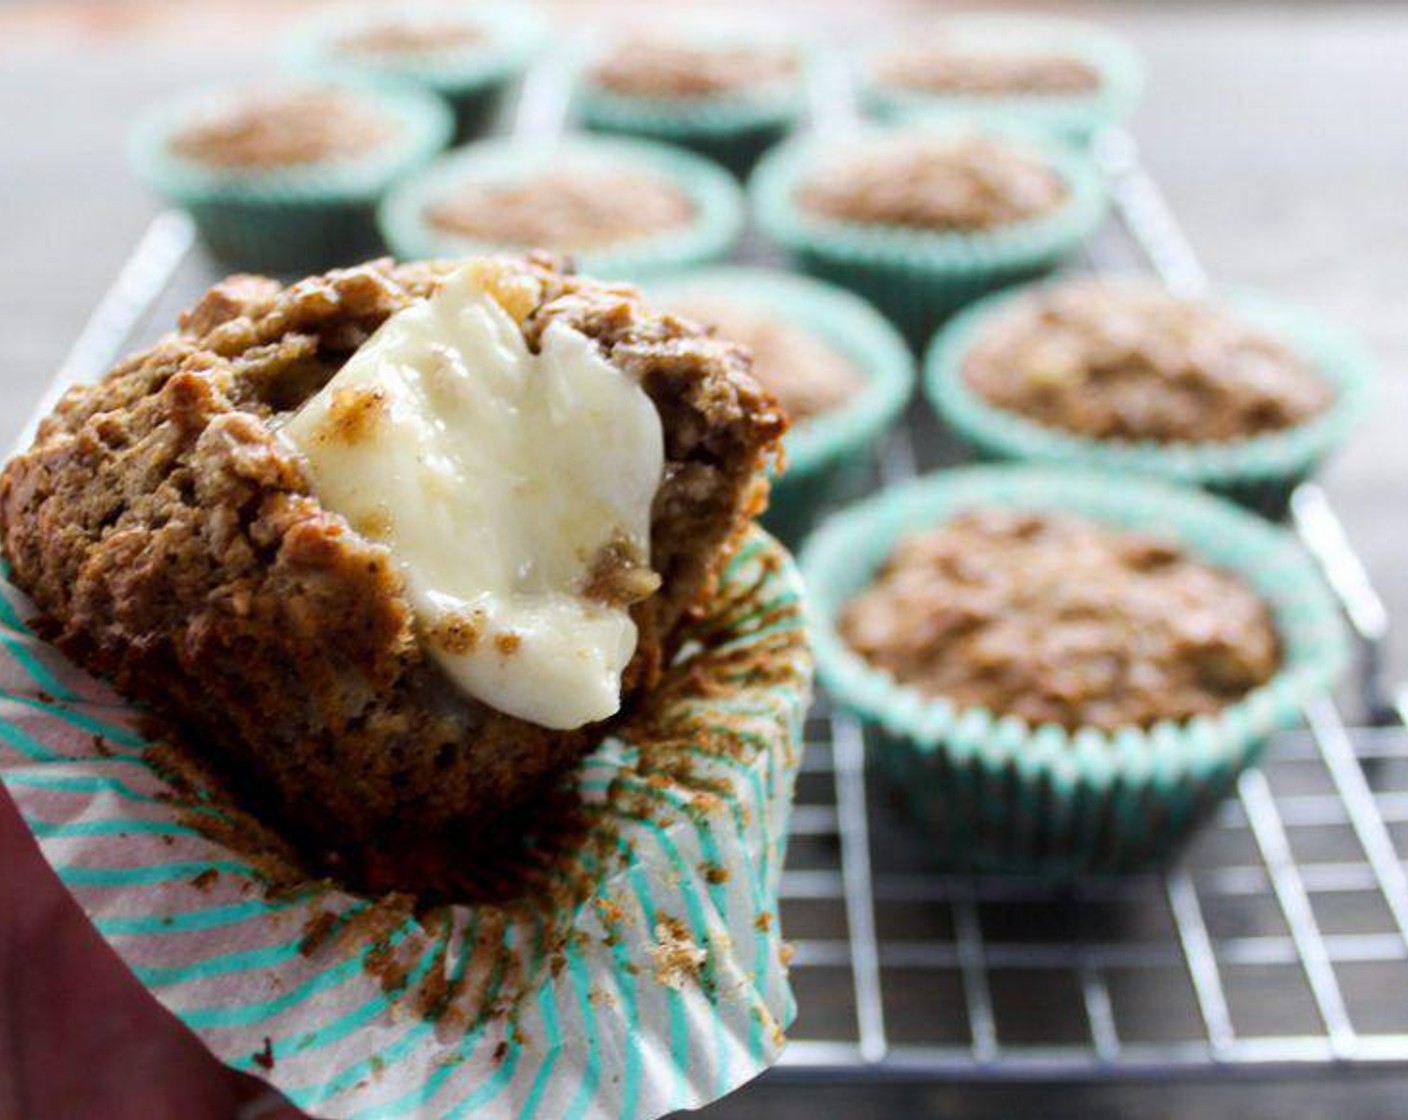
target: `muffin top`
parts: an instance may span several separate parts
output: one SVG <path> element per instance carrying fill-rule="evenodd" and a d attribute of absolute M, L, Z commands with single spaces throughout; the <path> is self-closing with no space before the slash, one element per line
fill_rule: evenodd
<path fill-rule="evenodd" d="M 742 44 L 716 45 L 689 43 L 657 36 L 637 36 L 622 40 L 595 64 L 588 75 L 592 84 L 613 94 L 629 97 L 672 99 L 703 99 L 745 97 L 796 80 L 800 67 L 796 53 L 781 46 Z"/>
<path fill-rule="evenodd" d="M 1094 438 L 1187 442 L 1231 441 L 1289 428 L 1313 418 L 1331 405 L 1332 389 L 1294 351 L 1262 330 L 1211 304 L 1178 298 L 1147 282 L 1080 278 L 1054 285 L 1005 307 L 984 327 L 962 365 L 962 376 L 969 387 L 991 403 L 1047 426 Z"/>
<path fill-rule="evenodd" d="M 428 223 L 442 232 L 505 248 L 546 248 L 561 251 L 593 250 L 686 227 L 696 212 L 689 195 L 664 175 L 648 170 L 579 166 L 540 171 L 519 179 L 467 182 L 430 204 L 424 213 Z"/>
<path fill-rule="evenodd" d="M 1102 85 L 1100 71 L 1085 59 L 1055 50 L 980 47 L 964 43 L 957 37 L 937 35 L 897 45 L 879 56 L 872 67 L 875 80 L 882 86 L 943 95 L 984 96 L 1034 95 L 1067 96 L 1092 93 Z"/>
<path fill-rule="evenodd" d="M 174 154 L 205 166 L 235 172 L 260 172 L 325 163 L 349 162 L 367 155 L 395 136 L 396 124 L 369 99 L 347 89 L 308 87 L 270 93 L 254 92 L 233 98 L 173 133 L 168 145 Z"/>
<path fill-rule="evenodd" d="M 901 539 L 873 582 L 844 608 L 840 621 L 841 636 L 867 661 L 927 695 L 945 698 L 960 710 L 980 706 L 998 716 L 1019 716 L 1030 724 L 1054 723 L 1071 730 L 1088 727 L 1110 730 L 1214 713 L 1268 681 L 1280 664 L 1280 644 L 1266 603 L 1232 575 L 1188 556 L 1177 545 L 1148 534 L 1112 529 L 1074 515 L 987 508 L 960 514 L 943 525 Z"/>
<path fill-rule="evenodd" d="M 904 132 L 874 138 L 852 147 L 844 158 L 833 160 L 802 181 L 796 196 L 802 208 L 816 215 L 848 223 L 896 226 L 947 232 L 985 231 L 1040 217 L 1057 209 L 1070 194 L 1062 177 L 1038 155 L 1009 140 L 974 134 L 934 135 L 918 132 Z"/>
<path fill-rule="evenodd" d="M 431 19 L 414 20 L 392 16 L 366 23 L 339 36 L 333 44 L 333 51 L 346 56 L 393 60 L 446 54 L 479 45 L 486 40 L 485 29 L 469 18 L 453 18 L 447 15 Z"/>
<path fill-rule="evenodd" d="M 793 423 L 804 421 L 845 404 L 864 387 L 864 377 L 848 358 L 813 331 L 725 297 L 700 295 L 674 302 L 675 311 L 713 328 L 718 336 L 745 347 L 753 353 L 753 376 L 777 399 Z"/>

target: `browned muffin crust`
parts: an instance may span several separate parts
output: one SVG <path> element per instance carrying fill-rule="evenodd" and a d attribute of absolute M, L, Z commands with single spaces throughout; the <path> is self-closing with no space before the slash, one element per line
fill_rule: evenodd
<path fill-rule="evenodd" d="M 853 362 L 817 334 L 798 325 L 718 296 L 700 296 L 675 302 L 674 309 L 712 328 L 718 335 L 745 346 L 752 352 L 754 377 L 776 398 L 793 423 L 805 421 L 845 404 L 864 388 L 864 378 Z"/>
<path fill-rule="evenodd" d="M 270 170 L 314 163 L 339 162 L 360 158 L 389 140 L 395 134 L 395 125 L 369 101 L 345 90 L 309 88 L 271 94 L 255 93 L 231 101 L 220 110 L 177 131 L 170 142 L 172 153 L 210 167 L 231 170 Z"/>
<path fill-rule="evenodd" d="M 561 252 L 590 250 L 682 228 L 694 218 L 694 204 L 687 194 L 664 176 L 638 171 L 579 167 L 548 172 L 521 181 L 466 183 L 428 208 L 425 216 L 430 225 L 477 242 L 516 249 L 542 247 Z"/>
<path fill-rule="evenodd" d="M 380 57 L 422 56 L 448 53 L 479 44 L 485 40 L 484 29 L 469 20 L 440 19 L 431 21 L 389 18 L 384 21 L 372 23 L 342 35 L 335 41 L 335 49 L 341 54 Z"/>
<path fill-rule="evenodd" d="M 469 832 L 525 801 L 601 736 L 599 727 L 559 734 L 510 718 L 457 692 L 423 648 L 401 580 L 386 549 L 364 537 L 313 497 L 297 455 L 273 433 L 278 416 L 314 394 L 389 315 L 433 293 L 454 265 L 379 262 L 281 286 L 273 280 L 241 275 L 216 286 L 182 318 L 180 330 L 122 363 L 98 384 L 72 389 L 41 426 L 35 443 L 0 474 L 0 538 L 17 584 L 39 605 L 46 632 L 69 657 L 169 719 L 196 749 L 219 757 L 281 824 L 325 845 L 386 839 L 452 825 Z M 765 502 L 765 467 L 786 424 L 774 403 L 749 375 L 746 351 L 645 307 L 635 290 L 569 276 L 539 258 L 494 264 L 491 289 L 536 348 L 547 324 L 560 319 L 595 340 L 608 360 L 639 381 L 661 415 L 667 468 L 653 507 L 651 566 L 660 588 L 630 608 L 641 637 L 625 679 L 626 702 L 656 682 L 680 622 L 709 594 L 727 553 Z M 654 589 L 646 573 L 630 571 L 630 595 Z M 623 593 L 608 569 L 603 575 L 603 595 Z"/>
<path fill-rule="evenodd" d="M 703 99 L 747 96 L 797 79 L 800 63 L 794 51 L 755 45 L 720 46 L 695 44 L 642 36 L 623 40 L 589 71 L 592 84 L 622 96 L 670 99 Z"/>
<path fill-rule="evenodd" d="M 1176 297 L 1149 283 L 1080 278 L 1058 284 L 1002 310 L 983 330 L 964 361 L 962 375 L 969 387 L 993 404 L 1044 425 L 1095 438 L 1190 442 L 1232 441 L 1288 428 L 1308 421 L 1328 408 L 1334 396 L 1329 385 L 1286 345 L 1220 307 Z"/>
<path fill-rule="evenodd" d="M 973 96 L 1033 95 L 1054 96 L 1088 94 L 1098 89 L 1102 80 L 1098 70 L 1082 58 L 1056 52 L 978 49 L 966 48 L 959 42 L 943 37 L 900 45 L 880 57 L 874 67 L 875 80 L 882 86 L 928 93 Z"/>
<path fill-rule="evenodd" d="M 1186 555 L 1178 546 L 1154 536 L 1112 529 L 1076 516 L 991 509 L 964 513 L 943 525 L 902 539 L 872 585 L 845 607 L 840 624 L 844 639 L 868 661 L 929 695 L 946 698 L 959 710 L 981 706 L 998 716 L 1016 715 L 1031 724 L 1056 723 L 1070 730 L 1152 725 L 1216 712 L 1270 679 L 1281 661 L 1279 641 L 1266 604 L 1234 576 Z"/>
<path fill-rule="evenodd" d="M 962 232 L 987 230 L 1039 217 L 1057 209 L 1070 194 L 1063 178 L 1042 159 L 1013 143 L 979 135 L 935 136 L 911 132 L 876 138 L 852 148 L 804 181 L 797 194 L 802 207 L 820 216 L 848 223 L 901 226 L 930 230 Z"/>

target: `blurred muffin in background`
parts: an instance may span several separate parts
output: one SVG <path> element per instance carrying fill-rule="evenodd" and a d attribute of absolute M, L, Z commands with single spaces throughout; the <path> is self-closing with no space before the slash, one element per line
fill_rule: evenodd
<path fill-rule="evenodd" d="M 598 46 L 580 68 L 574 100 L 575 116 L 590 129 L 677 143 L 718 161 L 740 175 L 746 174 L 764 150 L 779 140 L 804 114 L 807 92 L 807 58 L 799 44 L 776 34 L 720 34 L 716 28 L 691 35 L 676 28 L 623 34 Z"/>
<path fill-rule="evenodd" d="M 375 205 L 391 184 L 447 144 L 451 129 L 450 114 L 437 99 L 413 90 L 392 90 L 345 83 L 321 82 L 219 89 L 183 98 L 146 115 L 133 131 L 132 158 L 138 174 L 161 195 L 191 212 L 209 249 L 226 264 L 278 273 L 353 261 L 381 250 L 375 223 Z"/>
<path fill-rule="evenodd" d="M 483 134 L 502 109 L 505 97 L 545 41 L 544 27 L 530 4 L 414 4 L 391 7 L 355 7 L 350 10 L 334 10 L 297 26 L 285 41 L 284 54 L 288 67 L 299 73 L 394 81 L 419 87 L 446 99 L 455 113 L 457 139 L 465 140 Z"/>
<path fill-rule="evenodd" d="M 1049 269 L 1077 249 L 1104 217 L 1105 196 L 1099 175 L 1085 156 L 1033 133 L 988 125 L 961 124 L 869 130 L 838 146 L 831 137 L 814 136 L 789 143 L 767 157 L 750 187 L 760 227 L 811 272 L 855 289 L 891 316 L 917 346 L 950 311 L 983 293 Z"/>
<path fill-rule="evenodd" d="M 541 248 L 570 253 L 584 272 L 614 279 L 718 259 L 732 246 L 741 229 L 743 214 L 738 188 L 726 172 L 696 155 L 648 142 L 577 136 L 555 141 L 490 140 L 473 144 L 446 156 L 411 178 L 389 196 L 381 211 L 381 227 L 396 254 L 406 259 L 465 256 L 473 253 Z"/>
<path fill-rule="evenodd" d="M 1079 277 L 1055 281 L 977 305 L 943 329 L 926 359 L 926 392 L 943 418 L 958 434 L 988 457 L 1079 463 L 1122 471 L 1137 470 L 1220 490 L 1268 512 L 1280 511 L 1292 487 L 1345 438 L 1369 391 L 1371 361 L 1355 341 L 1303 311 L 1243 295 L 1182 299 L 1142 278 Z"/>
<path fill-rule="evenodd" d="M 856 61 L 856 81 L 863 105 L 880 118 L 974 116 L 1013 121 L 1049 130 L 1070 139 L 1086 142 L 1102 127 L 1119 123 L 1132 112 L 1143 89 L 1142 65 L 1129 45 L 1102 28 L 1073 21 L 1011 15 L 952 15 L 919 27 L 909 27 L 876 43 Z"/>
<path fill-rule="evenodd" d="M 803 276 L 761 269 L 725 267 L 698 271 L 650 285 L 651 295 L 663 306 L 712 328 L 715 334 L 752 350 L 754 377 L 777 398 L 793 423 L 784 439 L 785 469 L 775 480 L 764 524 L 787 543 L 799 542 L 826 508 L 855 495 L 868 476 L 873 450 L 910 399 L 915 365 L 900 334 L 871 306 L 851 293 Z"/>

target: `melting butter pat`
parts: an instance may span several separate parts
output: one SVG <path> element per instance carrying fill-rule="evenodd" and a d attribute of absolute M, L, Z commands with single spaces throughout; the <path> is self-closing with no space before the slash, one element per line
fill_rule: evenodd
<path fill-rule="evenodd" d="M 590 339 L 559 321 L 545 328 L 539 353 L 531 353 L 514 319 L 484 290 L 474 265 L 452 276 L 435 296 L 392 316 L 282 429 L 305 459 L 313 490 L 325 507 L 342 514 L 355 529 L 385 544 L 401 569 L 426 644 L 456 687 L 495 709 L 548 728 L 571 730 L 619 710 L 622 672 L 634 653 L 638 634 L 625 605 L 588 594 L 604 561 L 648 564 L 651 507 L 663 471 L 663 435 L 657 411 L 640 386 L 604 358 Z"/>

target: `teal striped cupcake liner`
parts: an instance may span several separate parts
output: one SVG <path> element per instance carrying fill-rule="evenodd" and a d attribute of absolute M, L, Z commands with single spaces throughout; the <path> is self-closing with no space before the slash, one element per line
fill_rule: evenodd
<path fill-rule="evenodd" d="M 1109 201 L 1102 176 L 1086 154 L 1032 130 L 1007 125 L 947 122 L 894 129 L 868 129 L 850 141 L 905 131 L 950 135 L 976 131 L 1015 143 L 1039 156 L 1063 178 L 1070 195 L 1055 212 L 997 230 L 960 233 L 844 222 L 807 213 L 794 197 L 805 178 L 842 148 L 834 135 L 814 135 L 789 141 L 765 156 L 749 184 L 754 214 L 763 233 L 789 253 L 804 270 L 857 292 L 878 306 L 900 327 L 913 346 L 921 346 L 942 319 L 963 305 L 998 288 L 1048 272 L 1079 249 L 1103 221 Z"/>
<path fill-rule="evenodd" d="M 796 79 L 750 96 L 703 98 L 638 97 L 618 94 L 593 84 L 589 73 L 591 54 L 578 61 L 572 106 L 575 119 L 590 130 L 636 137 L 679 145 L 722 164 L 740 177 L 747 175 L 764 151 L 776 144 L 806 116 L 808 104 L 809 63 L 800 45 L 782 41 L 781 46 L 794 48 L 800 60 Z M 727 43 L 731 37 L 715 35 L 716 40 Z"/>
<path fill-rule="evenodd" d="M 209 167 L 173 153 L 170 141 L 183 127 L 241 96 L 269 91 L 252 87 L 229 87 L 207 90 L 154 109 L 138 121 L 129 139 L 129 159 L 139 177 L 159 195 L 190 213 L 211 252 L 229 265 L 265 272 L 307 271 L 355 262 L 380 251 L 374 212 L 378 201 L 394 182 L 431 158 L 448 143 L 452 127 L 449 113 L 437 99 L 415 91 L 364 84 L 317 82 L 315 86 L 342 89 L 367 100 L 392 123 L 395 135 L 362 158 L 248 172 Z"/>
<path fill-rule="evenodd" d="M 111 946 L 152 993 L 229 1066 L 268 1080 L 303 1110 L 325 1117 L 651 1117 L 700 1106 L 727 1093 L 775 1062 L 794 1011 L 777 917 L 779 879 L 811 678 L 797 576 L 785 552 L 756 530 L 731 562 L 698 636 L 703 644 L 661 686 L 662 703 L 600 744 L 573 777 L 591 822 L 577 859 L 560 873 L 578 885 L 579 908 L 550 918 L 526 903 L 443 906 L 415 915 L 393 901 L 352 896 L 325 881 L 266 892 L 260 863 L 193 827 L 193 818 L 237 825 L 226 809 L 172 785 L 147 752 L 138 713 L 102 684 L 76 670 L 21 623 L 31 608 L 9 583 L 0 581 L 0 777 L 55 871 Z"/>
<path fill-rule="evenodd" d="M 832 517 L 810 539 L 800 561 L 810 600 L 812 636 L 821 679 L 834 698 L 875 728 L 872 757 L 906 798 L 913 818 L 933 837 L 936 861 L 959 870 L 1020 874 L 1059 881 L 1083 874 L 1131 871 L 1168 861 L 1259 755 L 1271 732 L 1297 722 L 1303 703 L 1329 689 L 1348 660 L 1348 641 L 1337 607 L 1313 563 L 1289 534 L 1228 503 L 1193 490 L 1092 472 L 1006 466 L 958 469 L 918 479 Z M 940 523 L 964 510 L 991 507 L 1074 512 L 1113 526 L 1154 532 L 1181 545 L 1191 554 L 1235 573 L 1268 602 L 1283 646 L 1283 665 L 1270 681 L 1215 716 L 1108 733 L 1091 727 L 1072 733 L 1057 725 L 1034 725 L 980 708 L 961 710 L 895 680 L 851 650 L 836 629 L 843 605 L 866 587 L 901 536 Z"/>
<path fill-rule="evenodd" d="M 435 228 L 425 219 L 426 208 L 468 183 L 515 181 L 572 166 L 602 167 L 618 171 L 629 167 L 664 176 L 688 196 L 694 207 L 694 219 L 685 227 L 633 238 L 618 245 L 571 254 L 581 272 L 608 279 L 627 279 L 714 261 L 730 252 L 743 230 L 744 210 L 739 189 L 726 171 L 696 155 L 647 141 L 571 135 L 559 140 L 522 140 L 510 138 L 481 141 L 449 153 L 404 182 L 386 198 L 379 211 L 379 223 L 386 240 L 400 259 L 459 257 L 524 248 L 459 236 Z"/>
<path fill-rule="evenodd" d="M 944 24 L 954 26 L 957 36 L 1009 50 L 1019 45 L 1068 53 L 1092 66 L 1100 74 L 1100 85 L 1093 93 L 1076 95 L 999 95 L 929 93 L 886 86 L 864 71 L 857 75 L 858 95 L 865 109 L 879 119 L 900 122 L 959 118 L 1001 122 L 1009 121 L 1044 130 L 1075 142 L 1088 143 L 1101 129 L 1122 122 L 1134 111 L 1143 93 L 1146 79 L 1143 61 L 1127 42 L 1099 27 L 1068 20 L 1011 15 L 968 15 L 945 18 Z"/>
<path fill-rule="evenodd" d="M 929 402 L 951 429 L 984 458 L 1094 468 L 1122 474 L 1136 473 L 1206 488 L 1273 517 L 1283 513 L 1292 490 L 1348 439 L 1375 396 L 1376 365 L 1372 354 L 1352 334 L 1292 304 L 1242 290 L 1218 294 L 1217 301 L 1289 346 L 1334 388 L 1335 399 L 1326 412 L 1293 428 L 1233 442 L 1164 444 L 1151 441 L 1099 440 L 1044 426 L 989 402 L 967 385 L 961 371 L 967 355 L 993 317 L 1014 302 L 1042 290 L 1036 286 L 987 298 L 959 314 L 936 335 L 924 359 L 923 388 Z"/>
<path fill-rule="evenodd" d="M 844 405 L 793 426 L 784 438 L 785 470 L 774 478 L 765 524 L 785 542 L 798 543 L 816 521 L 819 511 L 854 493 L 869 464 L 866 454 L 893 424 L 910 398 L 915 378 L 913 358 L 900 335 L 873 307 L 847 291 L 802 276 L 757 268 L 722 267 L 666 278 L 650 286 L 649 295 L 660 305 L 685 296 L 717 297 L 775 317 L 815 334 L 844 356 L 865 379 L 865 387 Z"/>
<path fill-rule="evenodd" d="M 454 111 L 457 140 L 468 140 L 484 133 L 501 109 L 504 96 L 525 71 L 547 38 L 544 23 L 531 4 L 480 4 L 414 3 L 395 7 L 351 6 L 316 16 L 296 26 L 281 46 L 286 69 L 305 75 L 393 81 L 422 89 L 443 98 Z M 421 56 L 384 56 L 350 55 L 337 49 L 344 37 L 391 20 L 411 22 L 464 21 L 483 31 L 483 37 L 458 48 Z"/>

